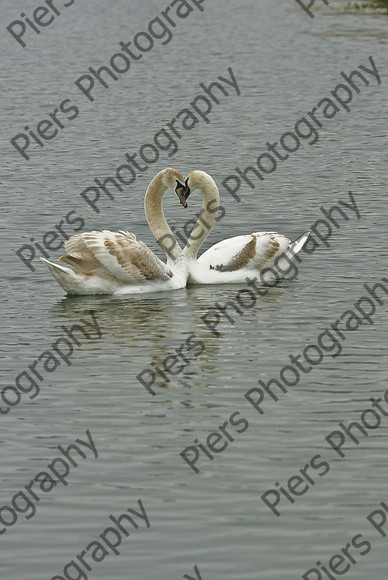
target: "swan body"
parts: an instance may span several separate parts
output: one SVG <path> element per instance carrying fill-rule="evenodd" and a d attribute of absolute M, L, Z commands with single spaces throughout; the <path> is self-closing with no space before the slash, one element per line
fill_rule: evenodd
<path fill-rule="evenodd" d="M 276 232 L 260 232 L 228 238 L 212 246 L 197 259 L 197 252 L 210 232 L 216 220 L 216 213 L 215 208 L 219 206 L 219 191 L 213 179 L 206 173 L 202 171 L 193 171 L 186 177 L 185 182 L 189 189 L 186 200 L 191 190 L 200 188 L 203 198 L 203 204 L 201 216 L 191 233 L 183 252 L 188 261 L 189 274 L 188 283 L 198 284 L 246 283 L 247 277 L 259 277 L 264 282 L 275 280 L 284 276 L 290 269 L 290 264 L 306 242 L 311 232 L 304 234 L 293 243 L 285 236 Z M 208 226 L 205 231 L 201 225 L 205 222 Z"/>
<path fill-rule="evenodd" d="M 195 284 L 240 283 L 246 284 L 246 277 L 257 276 L 262 267 L 269 268 L 273 265 L 276 258 L 287 250 L 291 243 L 288 238 L 275 232 L 258 232 L 248 235 L 242 235 L 226 239 L 212 246 L 196 260 L 189 260 L 189 282 Z"/>
<path fill-rule="evenodd" d="M 167 255 L 167 263 L 162 262 L 149 248 L 132 233 L 123 231 L 113 232 L 107 230 L 87 232 L 75 235 L 65 242 L 66 255 L 59 258 L 73 268 L 65 267 L 41 258 L 55 279 L 68 294 L 82 295 L 97 294 L 105 294 L 122 295 L 149 292 L 158 292 L 182 288 L 186 286 L 188 271 L 187 260 L 169 227 L 162 210 L 162 198 L 168 187 L 174 188 L 177 180 L 183 181 L 182 175 L 176 169 L 168 168 L 158 173 L 151 182 L 145 195 L 145 212 L 150 228 Z"/>

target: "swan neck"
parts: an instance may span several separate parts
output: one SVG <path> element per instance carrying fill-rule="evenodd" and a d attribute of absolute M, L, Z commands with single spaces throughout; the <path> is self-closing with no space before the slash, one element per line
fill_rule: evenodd
<path fill-rule="evenodd" d="M 175 262 L 182 257 L 182 251 L 166 220 L 162 206 L 162 199 L 168 187 L 163 181 L 162 176 L 157 175 L 151 182 L 147 189 L 144 206 L 146 218 L 151 231 L 159 244 L 165 252 L 169 261 Z"/>
<path fill-rule="evenodd" d="M 189 259 L 196 259 L 198 251 L 212 230 L 216 221 L 220 200 L 218 188 L 212 178 L 208 175 L 208 179 L 201 180 L 201 184 L 199 186 L 203 200 L 201 212 L 199 217 L 188 239 L 185 247 L 182 253 Z"/>

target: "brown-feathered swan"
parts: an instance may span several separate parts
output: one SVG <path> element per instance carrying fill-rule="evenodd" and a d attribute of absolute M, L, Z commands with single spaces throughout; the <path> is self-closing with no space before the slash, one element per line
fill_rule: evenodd
<path fill-rule="evenodd" d="M 123 231 L 113 232 L 107 230 L 86 232 L 75 235 L 65 242 L 66 255 L 59 258 L 64 262 L 71 265 L 74 269 L 55 264 L 43 258 L 40 258 L 48 267 L 54 278 L 68 294 L 77 295 L 109 294 L 118 295 L 164 291 L 182 288 L 186 286 L 188 271 L 187 261 L 165 218 L 162 207 L 162 199 L 168 188 L 174 188 L 184 205 L 184 195 L 183 176 L 178 170 L 167 168 L 158 173 L 149 184 L 145 197 L 145 213 L 150 229 L 166 253 L 167 259 L 166 263 L 162 262 L 135 234 Z"/>

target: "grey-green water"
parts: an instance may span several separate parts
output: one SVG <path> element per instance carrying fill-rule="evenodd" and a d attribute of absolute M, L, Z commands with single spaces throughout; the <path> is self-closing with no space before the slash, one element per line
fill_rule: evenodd
<path fill-rule="evenodd" d="M 91 66 L 107 65 L 120 40 L 128 41 L 167 6 L 167 2 L 83 1 L 61 9 L 61 14 L 38 35 L 29 29 L 24 50 L 5 28 L 23 12 L 29 17 L 39 2 L 7 0 L 1 3 L 1 119 L 2 258 L 3 262 L 2 325 L 3 386 L 14 386 L 16 377 L 62 334 L 61 326 L 73 324 L 95 312 L 103 338 L 82 339 L 68 366 L 63 364 L 40 384 L 40 394 L 32 400 L 23 392 L 20 402 L 0 417 L 1 443 L 0 506 L 10 506 L 11 499 L 59 454 L 58 445 L 67 446 L 90 430 L 99 455 L 82 460 L 69 474 L 67 487 L 59 484 L 50 492 L 41 492 L 33 518 L 17 513 L 17 522 L 0 535 L 2 579 L 38 580 L 64 577 L 62 569 L 109 525 L 109 514 L 119 515 L 142 500 L 151 523 L 123 539 L 119 555 L 111 554 L 82 574 L 68 570 L 68 579 L 132 579 L 196 577 L 195 564 L 204 580 L 284 580 L 299 578 L 319 560 L 324 565 L 360 532 L 371 544 L 370 552 L 352 547 L 353 562 L 345 575 L 353 580 L 385 580 L 387 542 L 365 518 L 387 500 L 387 418 L 356 445 L 349 440 L 342 460 L 323 439 L 340 424 L 356 420 L 386 388 L 386 303 L 377 307 L 373 325 L 365 324 L 342 340 L 342 354 L 334 358 L 329 354 L 276 402 L 265 401 L 261 416 L 243 396 L 261 380 L 266 382 L 309 345 L 364 293 L 363 283 L 374 284 L 386 276 L 387 80 L 387 16 L 318 9 L 311 20 L 293 0 L 261 1 L 207 0 L 174 28 L 172 40 L 165 47 L 160 43 L 107 90 L 97 88 L 91 104 L 73 84 Z M 207 240 L 205 247 L 226 237 L 261 230 L 276 230 L 293 239 L 341 199 L 347 203 L 352 190 L 362 218 L 351 214 L 333 234 L 328 248 L 321 244 L 312 255 L 304 255 L 297 279 L 280 283 L 231 324 L 224 320 L 216 337 L 200 320 L 214 304 L 234 300 L 239 286 L 199 287 L 127 299 L 106 297 L 67 298 L 37 258 L 32 273 L 14 253 L 33 236 L 37 243 L 72 209 L 85 220 L 84 229 L 128 229 L 158 251 L 143 215 L 143 196 L 151 177 L 163 167 L 174 166 L 185 174 L 195 168 L 207 170 L 219 184 L 237 167 L 245 168 L 320 101 L 350 72 L 368 63 L 371 55 L 381 76 L 380 86 L 373 78 L 333 120 L 326 119 L 315 146 L 306 142 L 262 182 L 240 188 L 240 204 L 220 188 L 226 215 Z M 175 156 L 162 153 L 158 161 L 113 200 L 103 199 L 98 215 L 79 196 L 95 179 L 113 175 L 127 151 L 135 152 L 201 92 L 199 85 L 227 75 L 228 66 L 234 70 L 242 95 L 225 97 L 204 122 L 184 133 Z M 43 147 L 32 145 L 28 162 L 8 142 L 27 125 L 33 129 L 67 97 L 79 106 L 80 114 Z M 158 380 L 153 398 L 135 377 L 153 362 L 159 364 L 192 334 L 206 347 L 169 383 Z M 237 410 L 250 424 L 243 434 L 231 429 L 234 441 L 211 461 L 203 455 L 196 475 L 178 454 L 197 439 L 202 443 Z M 328 462 L 331 470 L 322 477 L 313 469 L 315 484 L 291 504 L 283 495 L 278 519 L 259 497 L 278 482 L 283 486 L 317 454 Z M 171 194 L 166 201 L 166 214 L 177 228 L 200 208 L 200 196 L 194 192 L 186 213 Z"/>

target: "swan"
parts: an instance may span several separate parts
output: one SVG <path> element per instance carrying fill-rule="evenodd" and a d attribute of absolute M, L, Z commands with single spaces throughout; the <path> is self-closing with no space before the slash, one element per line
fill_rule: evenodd
<path fill-rule="evenodd" d="M 263 283 L 271 282 L 283 277 L 290 269 L 290 265 L 309 237 L 309 230 L 292 243 L 287 237 L 276 232 L 260 232 L 228 238 L 212 246 L 197 259 L 197 252 L 211 231 L 215 223 L 220 200 L 218 187 L 210 175 L 203 171 L 195 170 L 188 174 L 181 186 L 179 197 L 183 206 L 187 207 L 187 199 L 192 190 L 200 189 L 203 199 L 202 209 L 199 218 L 190 235 L 183 252 L 188 261 L 189 274 L 188 283 L 197 284 L 245 283 L 248 277 L 259 277 Z"/>
<path fill-rule="evenodd" d="M 65 243 L 66 254 L 59 259 L 75 268 L 73 269 L 55 264 L 41 257 L 41 259 L 48 267 L 54 278 L 68 294 L 78 295 L 105 294 L 121 295 L 137 293 L 166 291 L 185 287 L 188 275 L 187 260 L 167 223 L 162 208 L 162 198 L 168 188 L 174 188 L 183 206 L 188 189 L 182 184 L 183 175 L 173 168 L 166 168 L 159 172 L 151 181 L 145 195 L 145 213 L 150 229 L 166 253 L 167 263 L 162 262 L 148 247 L 133 234 L 125 231 L 113 232 L 107 230 L 87 232 L 73 235 Z"/>

